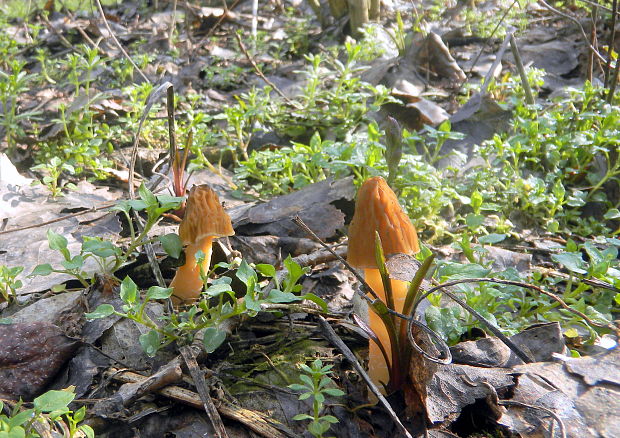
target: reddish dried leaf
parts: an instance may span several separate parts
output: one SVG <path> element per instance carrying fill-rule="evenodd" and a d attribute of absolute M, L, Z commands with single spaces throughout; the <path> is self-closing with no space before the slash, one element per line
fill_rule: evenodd
<path fill-rule="evenodd" d="M 0 325 L 0 397 L 14 399 L 21 398 L 29 400 L 40 394 L 66 361 L 72 356 L 78 344 L 64 335 L 59 328 L 51 324 L 42 322 Z"/>

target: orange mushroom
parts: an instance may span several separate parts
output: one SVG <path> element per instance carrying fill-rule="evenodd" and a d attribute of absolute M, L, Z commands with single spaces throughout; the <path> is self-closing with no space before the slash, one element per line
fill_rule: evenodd
<path fill-rule="evenodd" d="M 185 264 L 178 269 L 170 285 L 173 289 L 173 298 L 177 304 L 193 301 L 199 297 L 204 285 L 200 275 L 201 268 L 207 273 L 210 264 L 213 238 L 234 235 L 230 217 L 223 208 L 216 193 L 207 185 L 194 186 L 191 190 L 190 189 L 184 218 L 179 227 L 179 235 L 183 244 L 187 246 L 185 250 Z M 204 254 L 204 260 L 200 266 L 196 260 L 196 254 L 200 249 Z"/>
<path fill-rule="evenodd" d="M 365 280 L 383 302 L 386 303 L 386 296 L 375 256 L 375 232 L 379 233 L 384 254 L 401 253 L 412 255 L 420 251 L 416 231 L 410 220 L 399 205 L 396 195 L 382 177 L 373 177 L 364 182 L 358 192 L 354 215 L 349 227 L 348 262 L 354 267 L 363 269 Z M 389 366 L 375 342 L 369 342 L 369 375 L 375 383 L 389 383 Z M 383 322 L 377 314 L 369 311 L 369 325 L 381 343 L 385 347 L 388 358 L 392 357 L 390 338 Z M 402 312 L 408 288 L 408 282 L 390 279 L 395 311 Z"/>

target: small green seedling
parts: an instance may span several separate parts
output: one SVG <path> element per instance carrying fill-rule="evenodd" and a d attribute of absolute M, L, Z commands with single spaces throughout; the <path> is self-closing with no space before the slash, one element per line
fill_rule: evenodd
<path fill-rule="evenodd" d="M 308 425 L 308 431 L 316 438 L 324 438 L 324 434 L 329 430 L 332 424 L 338 423 L 338 419 L 331 415 L 322 415 L 326 396 L 339 397 L 345 394 L 342 390 L 336 388 L 334 382 L 329 376 L 332 372 L 331 369 L 333 365 L 324 365 L 320 359 L 315 359 L 309 368 L 306 364 L 300 364 L 301 370 L 305 373 L 298 376 L 303 384 L 292 384 L 287 386 L 294 391 L 303 391 L 299 396 L 299 400 L 304 400 L 312 398 L 312 415 L 304 414 L 294 415 L 293 420 L 300 421 L 308 420 L 312 421 Z"/>

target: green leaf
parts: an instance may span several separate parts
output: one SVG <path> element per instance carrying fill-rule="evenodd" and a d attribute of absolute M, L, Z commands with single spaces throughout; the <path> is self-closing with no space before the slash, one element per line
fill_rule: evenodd
<path fill-rule="evenodd" d="M 262 274 L 263 276 L 272 278 L 276 276 L 276 270 L 274 266 L 269 264 L 257 264 L 256 266 L 256 270 Z"/>
<path fill-rule="evenodd" d="M 220 283 L 216 284 L 213 284 L 206 289 L 205 293 L 210 296 L 213 297 L 219 296 L 223 293 L 233 292 L 232 291 L 230 284 L 226 283 Z"/>
<path fill-rule="evenodd" d="M 160 336 L 158 332 L 154 330 L 151 330 L 147 333 L 143 334 L 139 336 L 139 342 L 141 346 L 147 355 L 151 357 L 155 356 L 160 346 Z"/>
<path fill-rule="evenodd" d="M 136 211 L 141 211 L 147 208 L 148 207 L 147 203 L 141 200 L 128 200 L 127 202 L 130 208 Z"/>
<path fill-rule="evenodd" d="M 430 328 L 438 333 L 443 338 L 448 340 L 450 344 L 455 343 L 463 333 L 467 330 L 466 327 L 462 326 L 457 316 L 460 312 L 460 308 L 440 308 L 433 306 L 429 306 L 425 311 L 425 318 Z"/>
<path fill-rule="evenodd" d="M 313 302 L 319 306 L 323 312 L 327 312 L 328 308 L 327 304 L 324 300 L 312 293 L 308 293 L 304 295 L 299 297 L 300 299 L 307 300 Z"/>
<path fill-rule="evenodd" d="M 479 213 L 481 205 L 482 205 L 483 199 L 482 195 L 477 191 L 479 190 L 475 190 L 472 194 L 470 200 L 471 198 L 471 206 L 475 214 Z"/>
<path fill-rule="evenodd" d="M 127 200 L 122 200 L 117 203 L 117 204 L 110 208 L 111 211 L 121 211 L 127 213 L 131 210 L 131 206 Z"/>
<path fill-rule="evenodd" d="M 122 281 L 120 289 L 120 298 L 127 304 L 132 304 L 136 302 L 138 294 L 138 290 L 137 286 L 132 279 L 127 275 L 123 281 Z"/>
<path fill-rule="evenodd" d="M 152 207 L 157 207 L 159 204 L 156 197 L 153 194 L 146 186 L 143 182 L 139 187 L 138 192 L 140 197 L 146 204 L 147 208 Z"/>
<path fill-rule="evenodd" d="M 563 252 L 565 253 L 556 254 L 552 255 L 552 260 L 562 265 L 567 269 L 572 272 L 583 274 L 587 273 L 586 266 L 584 261 L 579 253 Z"/>
<path fill-rule="evenodd" d="M 332 396 L 342 396 L 345 394 L 342 390 L 335 388 L 327 388 L 322 391 L 325 393 Z"/>
<path fill-rule="evenodd" d="M 83 432 L 86 436 L 88 438 L 95 438 L 95 434 L 94 431 L 91 426 L 87 425 L 80 425 L 78 429 Z"/>
<path fill-rule="evenodd" d="M 98 319 L 107 317 L 115 313 L 115 308 L 110 304 L 101 304 L 94 311 L 90 313 L 86 313 L 85 316 L 88 319 Z"/>
<path fill-rule="evenodd" d="M 20 426 L 16 426 L 18 427 L 13 428 L 12 427 L 10 431 L 0 431 L 0 438 L 24 438 L 26 437 L 26 433 L 24 428 Z"/>
<path fill-rule="evenodd" d="M 73 420 L 77 422 L 81 422 L 84 418 L 86 413 L 86 408 L 87 407 L 83 406 L 73 413 Z"/>
<path fill-rule="evenodd" d="M 31 274 L 28 276 L 45 276 L 50 275 L 53 271 L 53 267 L 49 264 L 43 264 L 35 267 Z"/>
<path fill-rule="evenodd" d="M 42 412 L 51 412 L 57 410 L 66 410 L 69 404 L 74 400 L 75 396 L 74 392 L 65 391 L 51 390 L 34 399 L 33 403 L 36 410 Z"/>
<path fill-rule="evenodd" d="M 28 409 L 14 415 L 9 421 L 9 426 L 12 428 L 22 425 L 28 421 L 33 417 L 34 413 L 34 409 Z M 0 408 L 0 414 L 2 411 Z"/>
<path fill-rule="evenodd" d="M 288 273 L 287 278 L 283 282 L 286 291 L 290 292 L 299 279 L 306 273 L 306 270 L 293 260 L 290 254 L 283 262 L 284 265 Z"/>
<path fill-rule="evenodd" d="M 471 229 L 475 229 L 482 225 L 484 221 L 484 217 L 483 215 L 470 213 L 466 216 L 465 221 L 467 226 Z"/>
<path fill-rule="evenodd" d="M 307 414 L 296 414 L 292 419 L 296 421 L 311 420 L 313 420 L 313 417 Z"/>
<path fill-rule="evenodd" d="M 300 380 L 310 388 L 314 387 L 314 384 L 310 376 L 303 374 L 302 373 L 299 377 Z"/>
<path fill-rule="evenodd" d="M 226 332 L 222 331 L 215 327 L 209 327 L 205 329 L 203 341 L 204 346 L 207 353 L 212 353 L 225 341 L 226 337 Z"/>
<path fill-rule="evenodd" d="M 604 215 L 604 219 L 608 220 L 620 218 L 620 210 L 619 210 L 616 208 L 611 208 L 613 209 L 609 209 Z"/>
<path fill-rule="evenodd" d="M 237 278 L 243 282 L 247 286 L 249 286 L 249 282 L 253 279 L 256 281 L 257 277 L 255 272 L 245 260 L 242 260 L 240 265 L 236 272 Z"/>
<path fill-rule="evenodd" d="M 67 270 L 73 270 L 82 268 L 84 262 L 84 258 L 80 255 L 76 255 L 70 260 L 65 260 L 61 262 L 62 266 Z"/>
<path fill-rule="evenodd" d="M 170 256 L 176 259 L 178 259 L 182 251 L 183 245 L 181 240 L 178 234 L 174 233 L 170 233 L 165 235 L 159 236 L 159 240 L 165 252 Z"/>
<path fill-rule="evenodd" d="M 146 300 L 161 300 L 169 298 L 173 292 L 173 288 L 164 288 L 157 286 L 153 286 L 148 289 L 146 296 Z"/>
<path fill-rule="evenodd" d="M 47 232 L 47 237 L 49 245 L 49 248 L 53 250 L 62 251 L 67 249 L 68 241 L 65 237 L 61 235 L 56 233 L 49 228 Z"/>
<path fill-rule="evenodd" d="M 156 197 L 162 209 L 169 210 L 178 208 L 185 199 L 184 197 L 180 197 L 168 195 L 157 195 Z"/>
<path fill-rule="evenodd" d="M 443 279 L 446 278 L 454 279 L 471 278 L 478 278 L 487 276 L 492 271 L 478 264 L 472 263 L 463 264 L 454 262 L 442 261 L 439 266 L 438 273 L 438 277 Z"/>
<path fill-rule="evenodd" d="M 494 244 L 503 241 L 507 236 L 507 234 L 501 234 L 491 233 L 491 234 L 484 236 L 480 237 L 477 241 L 481 244 Z"/>
<path fill-rule="evenodd" d="M 319 437 L 323 435 L 329 428 L 330 427 L 329 423 L 322 423 L 319 421 L 314 421 L 308 425 L 308 431 L 314 436 Z"/>
<path fill-rule="evenodd" d="M 299 384 L 291 384 L 287 386 L 294 391 L 304 391 L 308 389 L 306 386 Z"/>
<path fill-rule="evenodd" d="M 283 292 L 276 289 L 272 289 L 266 299 L 266 301 L 273 303 L 288 303 L 301 300 L 301 297 L 289 292 Z"/>
<path fill-rule="evenodd" d="M 111 242 L 102 240 L 98 238 L 87 238 L 82 245 L 82 251 L 90 253 L 98 257 L 105 258 L 120 254 L 121 250 Z"/>

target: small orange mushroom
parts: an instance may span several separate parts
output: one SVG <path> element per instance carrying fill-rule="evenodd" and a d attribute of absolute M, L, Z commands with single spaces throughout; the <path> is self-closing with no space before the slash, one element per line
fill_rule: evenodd
<path fill-rule="evenodd" d="M 200 275 L 201 268 L 207 273 L 210 264 L 213 238 L 234 235 L 230 217 L 223 208 L 216 193 L 207 185 L 194 186 L 191 190 L 190 189 L 184 218 L 179 227 L 179 235 L 183 244 L 187 246 L 185 250 L 185 264 L 178 269 L 170 285 L 173 289 L 173 298 L 177 304 L 193 301 L 199 297 L 204 285 Z M 204 260 L 200 266 L 196 260 L 196 254 L 200 249 L 204 254 Z"/>
<path fill-rule="evenodd" d="M 419 247 L 416 229 L 400 206 L 396 195 L 382 177 L 373 177 L 364 182 L 358 192 L 354 215 L 349 228 L 349 236 L 347 261 L 354 267 L 363 269 L 365 280 L 385 304 L 386 297 L 380 273 L 376 263 L 375 252 L 375 232 L 379 233 L 384 254 L 402 253 L 411 255 L 419 252 Z M 389 365 L 385 360 L 378 346 L 373 342 L 369 344 L 369 375 L 376 384 L 383 382 L 387 384 L 389 380 Z M 376 313 L 369 311 L 369 325 L 386 350 L 388 357 L 392 357 L 390 339 L 384 323 Z M 407 282 L 391 279 L 390 282 L 394 301 L 395 311 L 402 312 L 408 288 Z"/>

